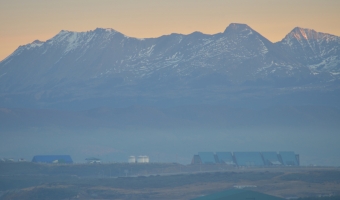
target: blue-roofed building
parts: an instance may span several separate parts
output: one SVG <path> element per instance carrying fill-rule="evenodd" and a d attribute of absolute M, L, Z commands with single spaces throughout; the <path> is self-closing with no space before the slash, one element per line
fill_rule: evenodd
<path fill-rule="evenodd" d="M 199 155 L 201 160 L 203 164 L 214 164 L 216 163 L 214 153 L 212 152 L 199 152 L 198 155 Z"/>
<path fill-rule="evenodd" d="M 276 152 L 261 152 L 265 165 L 282 165 L 282 164 L 279 160 L 279 158 Z"/>
<path fill-rule="evenodd" d="M 268 195 L 266 194 L 253 191 L 240 189 L 234 189 L 232 190 L 228 190 L 211 194 L 209 195 L 203 196 L 196 198 L 192 199 L 195 200 L 284 200 L 284 199 L 279 197 Z"/>
<path fill-rule="evenodd" d="M 231 152 L 216 152 L 217 159 L 219 163 L 223 163 L 227 164 L 234 165 L 235 163 L 232 156 Z"/>
<path fill-rule="evenodd" d="M 299 166 L 298 161 L 297 161 L 295 153 L 291 151 L 286 151 L 284 152 L 279 152 L 279 154 L 281 158 L 283 164 L 287 166 Z"/>
<path fill-rule="evenodd" d="M 237 163 L 237 165 L 242 166 L 264 166 L 264 163 L 261 155 L 260 152 L 234 152 L 234 156 Z"/>
<path fill-rule="evenodd" d="M 33 157 L 32 162 L 41 163 L 61 163 L 72 164 L 73 162 L 72 158 L 68 155 L 38 155 Z"/>

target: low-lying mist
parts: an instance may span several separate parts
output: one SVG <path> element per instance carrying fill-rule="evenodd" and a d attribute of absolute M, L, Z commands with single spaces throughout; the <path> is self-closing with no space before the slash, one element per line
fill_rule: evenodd
<path fill-rule="evenodd" d="M 189 164 L 193 155 L 203 151 L 294 151 L 300 155 L 301 165 L 312 165 L 335 166 L 340 165 L 338 142 L 340 138 L 338 131 L 340 127 L 340 111 L 336 108 L 311 106 L 275 107 L 259 110 L 255 110 L 214 106 L 201 105 L 184 107 L 162 108 L 135 106 L 122 109 L 101 108 L 84 111 L 27 110 L 19 109 L 2 109 L 0 113 L 2 138 L 0 142 L 0 157 L 17 159 L 22 158 L 30 161 L 34 155 L 55 154 L 70 154 L 75 162 L 85 162 L 86 157 L 98 157 L 104 162 L 127 162 L 129 156 L 149 155 L 151 162 L 178 162 L 184 164 Z"/>

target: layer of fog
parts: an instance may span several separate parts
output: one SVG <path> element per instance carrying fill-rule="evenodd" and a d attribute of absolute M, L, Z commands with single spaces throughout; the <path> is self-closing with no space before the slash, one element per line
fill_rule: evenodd
<path fill-rule="evenodd" d="M 81 129 L 68 129 L 57 127 L 33 127 L 23 130 L 9 130 L 2 133 L 2 138 L 0 141 L 0 158 L 24 158 L 30 161 L 34 155 L 63 154 L 71 155 L 75 162 L 85 162 L 86 157 L 98 157 L 104 162 L 127 162 L 129 156 L 149 155 L 151 162 L 178 162 L 184 164 L 189 164 L 193 155 L 203 151 L 209 151 L 213 152 L 222 151 L 294 151 L 300 155 L 301 165 L 309 165 L 340 166 L 339 154 L 340 148 L 338 144 L 340 137 L 337 127 L 314 126 L 306 127 L 282 127 L 266 125 L 268 126 L 227 128 L 204 128 L 194 127 L 183 129 L 158 129 L 136 128 L 132 127 L 123 129 L 105 128 Z"/>

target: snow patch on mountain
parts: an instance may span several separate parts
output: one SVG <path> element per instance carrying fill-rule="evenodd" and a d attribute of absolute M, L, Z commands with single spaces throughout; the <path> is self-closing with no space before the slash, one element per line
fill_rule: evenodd
<path fill-rule="evenodd" d="M 284 38 L 281 42 L 274 44 L 245 24 L 230 24 L 223 33 L 208 35 L 197 32 L 186 35 L 176 34 L 167 35 L 157 38 L 140 39 L 126 36 L 112 29 L 106 29 L 98 28 L 94 30 L 85 32 L 60 31 L 57 35 L 45 42 L 36 41 L 32 43 L 18 48 L 5 62 L 0 63 L 0 74 L 8 73 L 4 77 L 16 77 L 15 73 L 10 73 L 10 68 L 20 68 L 23 64 L 12 64 L 14 60 L 26 59 L 23 63 L 35 63 L 26 67 L 27 73 L 24 77 L 18 80 L 31 80 L 21 88 L 42 84 L 54 86 L 59 84 L 66 88 L 68 84 L 81 83 L 88 85 L 86 81 L 90 80 L 99 87 L 107 84 L 120 86 L 143 83 L 150 85 L 183 84 L 184 79 L 188 84 L 193 80 L 198 81 L 202 79 L 209 83 L 214 81 L 216 73 L 224 81 L 228 79 L 228 83 L 241 84 L 247 81 L 261 80 L 272 81 L 277 79 L 294 78 L 298 80 L 303 77 L 313 76 L 317 77 L 324 72 L 336 74 L 340 71 L 339 58 L 340 46 L 339 37 L 333 36 L 299 28 L 295 29 Z M 24 51 L 25 55 L 21 56 Z"/>
<path fill-rule="evenodd" d="M 81 41 L 79 37 L 78 33 L 74 32 L 70 34 L 69 34 L 67 39 L 68 45 L 67 45 L 65 50 L 64 53 L 65 54 L 75 49 L 79 46 L 80 46 L 81 42 L 80 44 Z"/>
<path fill-rule="evenodd" d="M 30 44 L 29 44 L 25 46 L 26 50 L 30 50 L 28 49 L 39 47 L 43 45 L 44 43 L 44 42 L 37 40 L 35 40 L 35 41 Z"/>
<path fill-rule="evenodd" d="M 315 30 L 296 27 L 280 42 L 278 44 L 282 47 L 288 52 L 289 52 L 299 61 L 310 69 L 314 75 L 318 74 L 321 72 L 327 72 L 332 74 L 340 72 L 340 37 L 325 33 L 317 32 Z"/>
<path fill-rule="evenodd" d="M 339 70 L 340 64 L 340 59 L 338 59 L 338 56 L 331 56 L 325 59 L 321 62 L 317 64 L 307 66 L 314 72 L 317 72 L 328 71 L 332 72 L 337 71 L 335 72 L 340 72 L 340 68 Z"/>
<path fill-rule="evenodd" d="M 150 57 L 153 51 L 154 51 L 154 47 L 157 45 L 152 45 L 152 46 L 147 48 L 140 51 L 138 55 L 140 57 Z"/>

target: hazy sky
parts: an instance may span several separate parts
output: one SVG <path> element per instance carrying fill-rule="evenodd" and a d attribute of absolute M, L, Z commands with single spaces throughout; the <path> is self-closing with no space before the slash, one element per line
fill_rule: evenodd
<path fill-rule="evenodd" d="M 313 29 L 317 31 L 329 33 L 340 36 L 340 0 L 234 0 L 230 1 L 224 0 L 59 0 L 55 1 L 37 0 L 0 0 L 0 60 L 11 54 L 18 46 L 29 43 L 37 39 L 44 41 L 56 35 L 60 30 L 81 31 L 91 30 L 99 27 L 112 28 L 129 36 L 136 37 L 156 37 L 174 32 L 186 34 L 196 31 L 211 34 L 222 32 L 231 23 L 245 23 L 269 39 L 274 42 L 281 40 L 284 36 L 296 26 Z"/>

